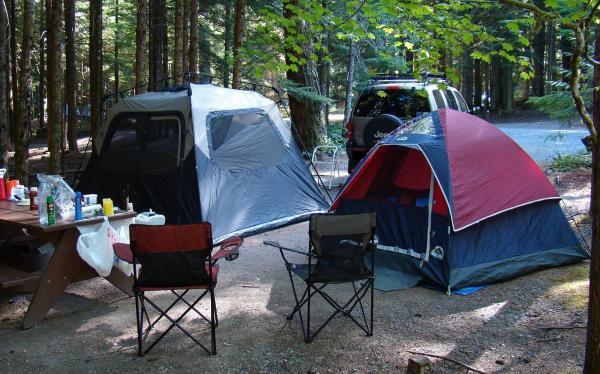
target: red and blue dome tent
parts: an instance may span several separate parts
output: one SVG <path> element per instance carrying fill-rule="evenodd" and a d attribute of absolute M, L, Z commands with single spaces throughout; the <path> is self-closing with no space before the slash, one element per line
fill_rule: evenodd
<path fill-rule="evenodd" d="M 380 273 L 389 275 L 390 268 L 412 273 L 448 290 L 489 284 L 540 269 L 578 262 L 589 257 L 575 236 L 559 205 L 560 197 L 538 166 L 519 145 L 491 124 L 470 114 L 445 109 L 422 116 L 399 128 L 377 144 L 358 166 L 336 198 L 331 209 L 341 213 L 377 211 L 378 268 L 382 268 Z M 401 278 L 402 273 L 392 273 Z"/>

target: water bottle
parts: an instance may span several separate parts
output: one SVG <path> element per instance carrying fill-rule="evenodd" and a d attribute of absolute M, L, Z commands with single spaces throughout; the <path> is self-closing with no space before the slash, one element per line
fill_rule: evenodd
<path fill-rule="evenodd" d="M 75 193 L 75 220 L 77 220 L 77 221 L 82 219 L 82 195 L 79 191 Z"/>
<path fill-rule="evenodd" d="M 47 208 L 47 195 L 45 194 L 43 189 L 39 189 L 37 198 L 38 204 L 38 209 L 39 223 L 43 225 L 47 225 L 48 223 Z"/>

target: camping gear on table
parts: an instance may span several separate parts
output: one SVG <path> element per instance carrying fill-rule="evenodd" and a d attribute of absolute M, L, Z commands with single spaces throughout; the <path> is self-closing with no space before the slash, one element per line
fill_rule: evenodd
<path fill-rule="evenodd" d="M 274 102 L 255 92 L 222 88 L 206 84 L 191 84 L 188 90 L 173 92 L 152 92 L 120 99 L 108 109 L 106 117 L 96 137 L 92 156 L 77 188 L 84 193 L 94 192 L 119 202 L 126 186 L 130 185 L 130 200 L 137 210 L 144 211 L 152 208 L 165 216 L 168 223 L 211 222 L 216 244 L 231 235 L 248 235 L 269 230 L 306 219 L 313 213 L 327 211 L 328 205 L 314 180 L 293 139 L 290 127 L 283 120 Z"/>
<path fill-rule="evenodd" d="M 559 205 L 560 197 L 539 167 L 520 146 L 493 125 L 473 115 L 447 109 L 424 115 L 402 126 L 378 143 L 358 166 L 336 198 L 331 209 L 339 213 L 377 212 L 378 267 L 376 287 L 385 290 L 415 285 L 422 278 L 450 292 L 454 289 L 470 286 L 480 286 L 507 279 L 540 269 L 578 262 L 589 257 L 575 236 Z M 404 274 L 410 274 L 413 284 L 401 285 Z"/>
<path fill-rule="evenodd" d="M 348 317 L 370 337 L 373 332 L 373 294 L 375 255 L 373 239 L 376 221 L 376 213 L 348 214 L 312 214 L 309 223 L 309 247 L 307 252 L 285 247 L 274 241 L 265 241 L 264 244 L 278 248 L 288 271 L 296 304 L 287 319 L 291 320 L 298 313 L 304 337 L 306 343 L 310 343 L 339 312 Z M 311 300 L 317 293 L 336 310 L 311 334 Z M 328 284 L 352 283 L 353 294 L 346 303 L 338 303 L 324 290 Z M 284 251 L 306 255 L 306 264 L 290 263 L 284 254 Z M 293 273 L 305 282 L 306 288 L 299 299 L 292 275 Z M 368 319 L 362 301 L 370 289 L 370 311 Z M 357 305 L 360 309 L 361 323 L 352 315 Z M 302 313 L 303 305 L 307 305 L 305 320 Z M 370 257 L 370 266 L 365 265 L 365 257 Z"/>
<path fill-rule="evenodd" d="M 102 201 L 102 206 L 104 214 L 104 215 L 109 216 L 114 214 L 114 207 L 112 199 L 108 198 L 103 198 Z"/>
<path fill-rule="evenodd" d="M 29 192 L 30 210 L 37 210 L 38 208 L 38 197 L 37 199 L 38 188 L 36 187 L 31 187 Z"/>
<path fill-rule="evenodd" d="M 38 195 L 38 210 L 40 223 L 45 224 L 49 224 L 46 220 L 47 214 L 47 200 L 48 196 L 52 196 L 57 220 L 68 219 L 74 219 L 74 203 L 75 193 L 71 187 L 65 182 L 61 176 L 57 175 L 51 175 L 39 173 L 37 176 L 39 182 Z"/>
<path fill-rule="evenodd" d="M 239 256 L 239 248 L 244 241 L 240 238 L 231 238 L 223 242 L 218 252 L 212 255 L 213 244 L 210 223 L 205 223 L 153 226 L 135 224 L 130 226 L 131 245 L 115 245 L 115 251 L 120 259 L 134 265 L 134 284 L 133 288 L 136 300 L 136 317 L 138 337 L 138 356 L 148 353 L 174 326 L 181 330 L 210 355 L 216 354 L 215 330 L 218 322 L 215 294 L 215 289 L 219 267 L 216 263 L 221 258 L 231 261 Z M 197 340 L 179 321 L 190 311 L 194 311 L 210 325 L 211 337 L 210 349 Z M 172 324 L 157 338 L 144 349 L 143 340 L 149 336 L 148 332 L 164 317 Z M 149 297 L 151 292 L 171 291 L 176 298 L 167 308 L 163 308 Z M 199 311 L 196 306 L 207 294 L 210 298 L 210 317 L 206 316 Z M 171 318 L 168 314 L 181 301 L 187 306 L 177 319 Z M 185 297 L 190 290 L 199 290 L 200 294 L 191 301 L 187 301 Z M 157 310 L 159 314 L 151 323 L 150 316 L 150 306 Z M 148 321 L 148 327 L 144 329 L 144 320 Z"/>

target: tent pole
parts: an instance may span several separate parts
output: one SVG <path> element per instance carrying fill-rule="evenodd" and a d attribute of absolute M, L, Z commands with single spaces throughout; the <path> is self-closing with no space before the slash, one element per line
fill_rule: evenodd
<path fill-rule="evenodd" d="M 429 261 L 429 259 L 431 248 L 431 228 L 432 214 L 433 200 L 435 181 L 435 177 L 432 171 L 431 176 L 429 193 L 428 210 L 428 214 L 427 237 L 427 244 L 426 251 L 425 255 L 423 259 L 420 263 L 420 267 L 422 267 L 424 263 Z"/>

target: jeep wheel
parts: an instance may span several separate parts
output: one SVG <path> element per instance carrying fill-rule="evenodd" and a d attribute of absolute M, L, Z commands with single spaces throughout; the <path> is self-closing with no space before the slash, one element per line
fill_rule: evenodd
<path fill-rule="evenodd" d="M 391 132 L 400 126 L 404 123 L 401 119 L 393 115 L 389 114 L 384 114 L 370 120 L 365 127 L 364 131 L 363 136 L 364 143 L 366 147 L 371 148 Z"/>

